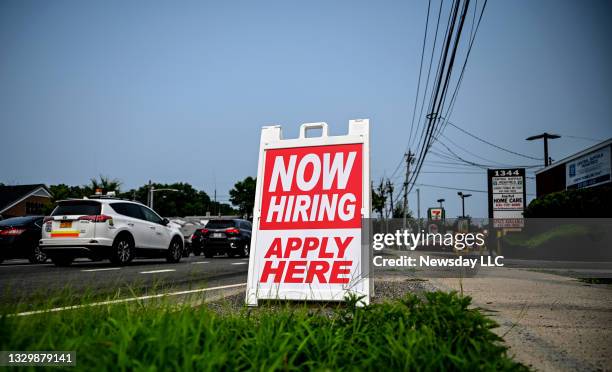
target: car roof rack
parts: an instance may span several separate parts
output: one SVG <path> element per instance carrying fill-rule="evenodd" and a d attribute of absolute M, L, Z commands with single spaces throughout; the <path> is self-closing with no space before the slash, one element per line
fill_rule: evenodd
<path fill-rule="evenodd" d="M 115 196 L 109 195 L 92 195 L 83 199 L 104 199 L 115 200 L 132 201 L 132 200 Z"/>

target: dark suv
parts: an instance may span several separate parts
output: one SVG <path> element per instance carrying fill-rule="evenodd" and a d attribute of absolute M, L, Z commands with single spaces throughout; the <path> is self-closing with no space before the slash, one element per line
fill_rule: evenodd
<path fill-rule="evenodd" d="M 39 246 L 39 242 L 41 235 L 43 220 L 43 216 L 28 216 L 24 217 L 18 217 L 10 218 L 0 221 L 0 263 L 5 259 L 24 258 L 28 258 L 31 263 L 41 263 L 46 261 L 47 257 L 41 250 Z"/>
<path fill-rule="evenodd" d="M 230 257 L 238 256 L 245 257 L 249 255 L 252 226 L 251 222 L 241 219 L 215 219 L 209 221 L 204 228 L 196 230 L 192 236 L 192 249 L 195 255 L 199 255 L 203 253 L 206 257 L 212 257 L 218 254 L 226 254 Z"/>

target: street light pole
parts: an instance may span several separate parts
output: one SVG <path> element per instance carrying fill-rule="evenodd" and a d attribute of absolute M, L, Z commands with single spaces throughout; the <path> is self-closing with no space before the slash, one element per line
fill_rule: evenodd
<path fill-rule="evenodd" d="M 465 199 L 473 195 L 471 194 L 464 194 L 464 193 L 460 191 L 457 193 L 460 198 L 461 198 L 462 202 L 462 218 L 465 218 Z"/>
<path fill-rule="evenodd" d="M 438 199 L 437 201 L 439 204 L 440 208 L 443 208 L 443 202 L 445 202 L 445 199 L 441 198 L 442 199 Z"/>
<path fill-rule="evenodd" d="M 154 209 L 154 192 L 165 191 L 179 192 L 181 190 L 169 188 L 161 189 L 155 189 L 152 185 L 150 188 L 150 203 L 149 208 Z"/>
<path fill-rule="evenodd" d="M 545 166 L 547 166 L 551 163 L 549 162 L 548 147 L 548 139 L 556 139 L 561 137 L 561 136 L 554 134 L 550 134 L 546 132 L 544 132 L 544 133 L 526 138 L 526 140 L 530 141 L 538 139 L 543 139 L 544 143 L 544 156 Z"/>

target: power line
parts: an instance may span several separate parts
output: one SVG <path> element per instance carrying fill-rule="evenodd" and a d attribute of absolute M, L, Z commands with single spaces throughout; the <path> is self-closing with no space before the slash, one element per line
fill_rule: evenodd
<path fill-rule="evenodd" d="M 429 148 L 435 124 L 438 119 L 437 114 L 437 110 L 442 99 L 446 92 L 446 84 L 442 85 L 445 74 L 447 78 L 452 71 L 452 65 L 453 57 L 449 62 L 447 68 L 447 61 L 449 50 L 451 49 L 452 39 L 460 3 L 460 0 L 453 1 L 453 6 L 449 16 L 445 33 L 445 41 L 439 58 L 434 86 L 432 90 L 428 108 L 427 124 L 423 129 L 423 134 L 417 145 L 419 149 L 416 169 L 411 178 L 410 182 L 414 183 L 422 166 L 423 161 Z M 451 55 L 456 49 L 452 48 Z"/>
<path fill-rule="evenodd" d="M 562 136 L 560 137 L 568 138 L 584 140 L 588 141 L 597 142 L 602 142 L 606 140 L 602 139 L 598 139 L 586 137 L 576 136 L 560 134 Z"/>
<path fill-rule="evenodd" d="M 417 90 L 416 89 L 415 99 L 412 118 L 408 143 L 410 143 L 412 139 L 414 124 L 420 89 L 422 72 L 423 62 L 424 58 L 427 35 L 429 19 L 430 12 L 431 0 L 429 0 L 428 3 L 427 14 L 424 34 L 422 46 L 420 64 L 418 79 Z"/>
<path fill-rule="evenodd" d="M 488 193 L 488 191 L 484 190 L 473 189 L 467 188 L 460 188 L 447 186 L 435 185 L 419 183 L 414 184 L 417 186 L 424 187 L 428 187 L 444 189 L 452 190 L 457 191 L 466 191 L 478 193 Z M 527 193 L 527 195 L 532 196 L 536 195 L 532 193 Z"/>
<path fill-rule="evenodd" d="M 480 171 L 421 171 L 422 174 L 486 174 L 486 172 Z"/>
<path fill-rule="evenodd" d="M 477 34 L 479 29 L 480 25 L 488 0 L 485 0 L 480 13 L 476 27 L 473 34 L 470 34 L 470 39 L 468 49 L 466 55 L 457 84 L 454 91 L 451 99 L 451 103 L 444 117 L 449 119 L 452 114 L 458 93 L 460 87 L 463 79 L 469 57 Z M 472 24 L 472 28 L 474 25 L 475 17 L 478 4 L 477 1 L 474 10 L 474 16 Z M 444 120 L 447 121 L 447 119 Z"/>
<path fill-rule="evenodd" d="M 414 182 L 418 177 L 423 162 L 432 143 L 431 141 L 435 130 L 435 124 L 440 121 L 439 113 L 442 111 L 456 56 L 463 27 L 465 23 L 465 18 L 469 5 L 469 0 L 465 0 L 462 12 L 459 18 L 459 22 L 455 36 L 454 44 L 452 48 L 447 68 L 444 74 L 444 69 L 451 45 L 458 13 L 459 9 L 460 1 L 456 2 L 452 13 L 453 15 L 444 49 L 443 56 L 439 65 L 437 82 L 435 92 L 432 96 L 430 108 L 429 120 L 423 144 L 420 151 L 416 169 L 413 174 L 412 181 L 413 185 L 409 190 L 414 186 Z M 441 87 L 442 80 L 445 80 Z"/>
<path fill-rule="evenodd" d="M 439 27 L 442 13 L 443 0 L 440 0 L 440 7 L 439 7 L 433 43 L 431 55 L 429 61 L 428 73 L 427 74 L 425 90 L 423 94 L 423 98 L 421 101 L 421 105 L 417 123 L 417 128 L 415 133 L 419 133 L 419 128 L 420 130 L 422 120 L 425 101 L 429 87 L 429 84 L 432 66 L 435 53 L 438 36 Z M 408 143 L 406 150 L 408 150 L 412 145 L 412 138 Z"/>
<path fill-rule="evenodd" d="M 459 88 L 463 79 L 468 60 L 474 43 L 475 38 L 477 33 L 487 4 L 487 0 L 485 0 L 481 10 L 477 25 L 476 24 L 476 29 L 474 32 L 474 25 L 478 4 L 477 2 L 474 8 L 474 16 L 472 20 L 472 29 L 470 33 L 469 41 L 469 45 L 459 78 L 451 99 L 451 102 L 447 111 L 443 118 L 442 124 L 438 126 L 437 131 L 433 134 L 434 142 L 438 141 L 438 136 L 442 133 L 447 124 L 448 119 L 452 112 L 455 103 Z M 465 7 L 469 6 L 467 3 Z M 465 18 L 465 12 L 463 16 Z"/>
<path fill-rule="evenodd" d="M 440 137 L 441 136 L 447 140 L 449 142 L 466 153 L 476 157 L 476 158 L 487 161 L 489 160 L 491 160 L 486 158 L 472 152 L 463 147 L 456 143 L 452 140 L 446 136 L 442 133 L 440 133 Z M 492 162 L 495 163 L 501 164 L 502 163 L 496 162 Z M 445 147 L 447 146 L 445 145 L 444 145 Z"/>
<path fill-rule="evenodd" d="M 511 168 L 517 167 L 524 168 L 538 168 L 542 165 L 515 165 L 498 163 L 496 164 L 483 164 L 470 161 L 465 159 L 461 157 L 455 153 L 443 143 L 441 143 L 451 154 L 450 156 L 445 154 L 439 153 L 435 153 L 436 155 L 449 160 L 457 160 L 463 163 L 485 169 L 498 167 Z"/>
<path fill-rule="evenodd" d="M 489 191 L 466 188 L 461 188 L 446 186 L 434 185 L 428 184 L 418 183 L 415 185 L 422 187 L 428 187 L 444 189 L 460 191 L 467 191 L 479 193 L 489 193 L 487 192 Z"/>
<path fill-rule="evenodd" d="M 513 151 L 490 142 L 474 134 L 473 134 L 462 128 L 450 121 L 447 121 L 448 124 L 462 132 L 482 142 L 498 149 L 515 155 L 534 160 L 539 160 L 539 161 L 543 160 L 543 158 L 539 158 L 527 155 L 526 155 Z"/>

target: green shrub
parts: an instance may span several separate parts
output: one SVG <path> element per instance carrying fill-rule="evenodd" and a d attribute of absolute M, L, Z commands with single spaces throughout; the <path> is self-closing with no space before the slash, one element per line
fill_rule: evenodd
<path fill-rule="evenodd" d="M 234 311 L 212 310 L 206 307 L 122 305 L 81 309 L 26 317 L 0 317 L 0 350 L 76 350 L 78 370 L 163 370 L 167 371 L 214 370 L 382 370 L 526 370 L 523 366 L 509 359 L 499 337 L 490 330 L 497 325 L 477 310 L 468 308 L 471 299 L 452 293 L 427 293 L 425 301 L 411 294 L 401 300 L 363 307 L 339 306 L 332 311 L 326 306 L 316 307 L 279 305 Z"/>
<path fill-rule="evenodd" d="M 599 187 L 595 188 L 590 188 L 555 192 L 533 200 L 525 210 L 524 216 L 528 218 L 593 218 L 612 217 L 612 187 Z"/>

